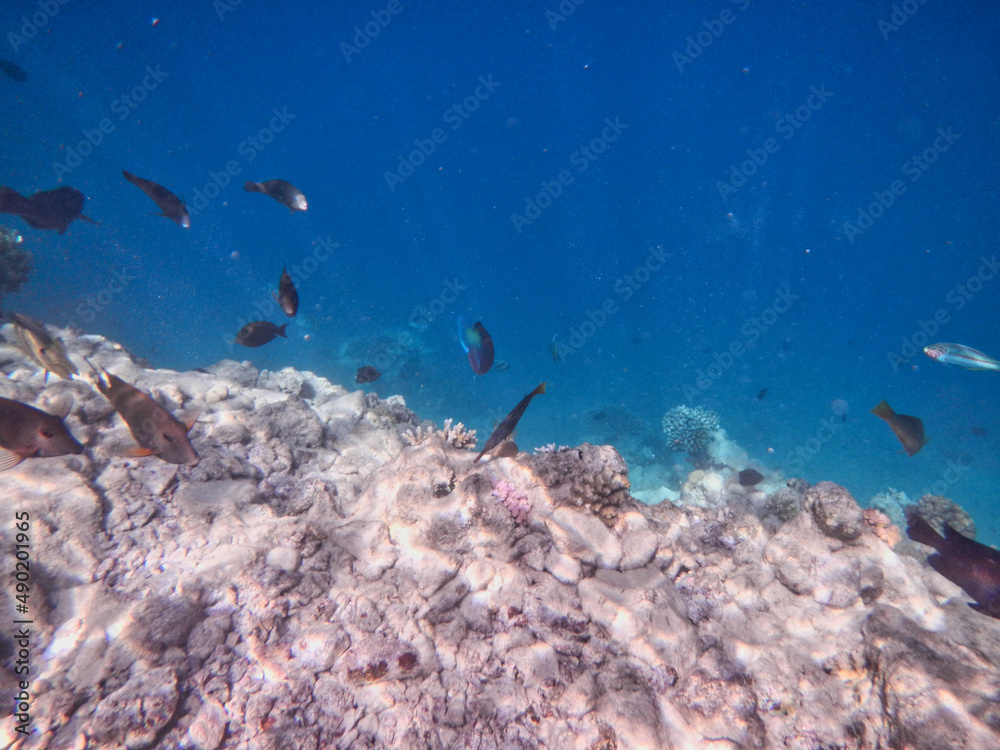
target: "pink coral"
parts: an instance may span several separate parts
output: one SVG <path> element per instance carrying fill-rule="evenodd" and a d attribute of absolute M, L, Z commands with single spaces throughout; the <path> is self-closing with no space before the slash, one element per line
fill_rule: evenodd
<path fill-rule="evenodd" d="M 892 524 L 888 516 L 877 509 L 870 508 L 863 511 L 864 520 L 878 538 L 887 543 L 890 547 L 894 547 L 901 539 L 901 533 L 899 528 Z"/>
<path fill-rule="evenodd" d="M 492 494 L 510 513 L 517 524 L 527 524 L 528 516 L 531 506 L 525 493 L 519 490 L 509 482 L 499 480 L 494 487 Z"/>

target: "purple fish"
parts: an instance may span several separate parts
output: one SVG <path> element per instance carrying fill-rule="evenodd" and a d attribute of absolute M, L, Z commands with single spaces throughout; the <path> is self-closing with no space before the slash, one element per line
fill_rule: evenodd
<path fill-rule="evenodd" d="M 458 328 L 460 341 L 467 354 L 469 363 L 474 372 L 481 375 L 486 374 L 494 364 L 494 351 L 492 338 L 480 322 L 476 322 L 472 328 L 468 327 L 463 318 L 458 317 Z"/>

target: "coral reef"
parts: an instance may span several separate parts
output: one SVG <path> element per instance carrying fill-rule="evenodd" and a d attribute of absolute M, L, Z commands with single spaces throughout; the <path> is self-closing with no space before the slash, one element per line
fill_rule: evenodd
<path fill-rule="evenodd" d="M 719 427 L 719 419 L 716 413 L 702 408 L 679 405 L 666 412 L 662 420 L 662 424 L 668 447 L 672 452 L 686 452 L 694 459 L 707 458 L 709 447 Z"/>
<path fill-rule="evenodd" d="M 453 421 L 450 417 L 444 421 L 440 431 L 432 423 L 425 426 L 421 425 L 407 430 L 403 435 L 403 439 L 411 446 L 418 446 L 428 440 L 435 438 L 460 450 L 470 450 L 475 448 L 477 440 L 476 430 L 468 430 L 461 421 L 453 426 Z"/>
<path fill-rule="evenodd" d="M 917 502 L 915 512 L 934 527 L 939 533 L 943 533 L 943 525 L 947 524 L 964 536 L 975 539 L 976 533 L 976 528 L 972 518 L 962 507 L 949 499 L 939 495 L 925 494 Z"/>
<path fill-rule="evenodd" d="M 863 516 L 865 521 L 876 536 L 884 541 L 891 547 L 895 547 L 901 540 L 902 536 L 900 528 L 893 524 L 888 515 L 874 508 L 868 508 L 863 511 Z"/>
<path fill-rule="evenodd" d="M 22 244 L 23 240 L 22 235 L 12 230 L 0 226 L 0 301 L 7 294 L 18 290 L 28 279 L 32 270 L 32 256 L 30 252 L 25 250 Z"/>
<path fill-rule="evenodd" d="M 498 502 L 506 508 L 516 523 L 523 525 L 527 523 L 530 504 L 525 493 L 519 490 L 509 482 L 501 481 L 495 485 L 491 494 L 497 498 Z"/>
<path fill-rule="evenodd" d="M 195 468 L 117 454 L 114 437 L 128 431 L 104 399 L 82 381 L 51 380 L 11 359 L 0 362 L 2 394 L 42 406 L 74 398 L 65 424 L 88 447 L 85 454 L 27 461 L 0 476 L 5 506 L 31 517 L 32 733 L 18 748 L 111 747 L 217 750 L 300 748 L 812 748 L 994 748 L 1000 745 L 996 621 L 966 607 L 963 592 L 918 559 L 898 555 L 880 540 L 844 487 L 790 483 L 768 507 L 805 509 L 779 525 L 761 521 L 742 493 L 713 508 L 640 505 L 630 497 L 627 467 L 613 447 L 586 445 L 477 465 L 441 438 L 406 448 L 399 433 L 411 418 L 401 403 L 373 402 L 360 391 L 338 393 L 306 374 L 263 378 L 247 363 L 224 362 L 204 372 L 149 371 L 102 338 L 62 333 L 72 357 L 85 357 L 173 405 L 202 413 L 190 435 L 203 461 Z M 0 699 L 12 706 L 17 680 L 10 658 L 0 669 Z M 499 488 L 531 507 L 519 519 L 500 501 Z M 9 711 L 0 723 L 0 739 L 13 743 L 15 720 Z M 0 556 L 0 575 L 12 580 L 14 557 Z M 0 607 L 12 612 L 13 588 L 0 588 Z M 0 542 L 12 549 L 14 529 L 0 527 Z"/>

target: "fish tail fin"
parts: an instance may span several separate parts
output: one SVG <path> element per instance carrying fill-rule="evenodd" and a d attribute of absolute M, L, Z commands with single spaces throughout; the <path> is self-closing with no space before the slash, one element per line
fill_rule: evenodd
<path fill-rule="evenodd" d="M 532 391 L 532 396 L 546 393 L 546 382 L 543 382 Z"/>
<path fill-rule="evenodd" d="M 884 420 L 888 420 L 896 414 L 886 400 L 881 400 L 871 411 L 871 413 Z"/>
<path fill-rule="evenodd" d="M 251 181 L 246 181 L 244 185 L 244 190 L 248 192 L 262 192 L 260 183 L 255 182 Z"/>
<path fill-rule="evenodd" d="M 929 523 L 913 511 L 907 513 L 908 524 L 907 529 L 907 535 L 914 541 L 932 547 L 936 549 L 944 539 Z"/>
<path fill-rule="evenodd" d="M 286 323 L 277 328 L 277 334 L 283 337 L 287 338 L 287 333 L 286 335 L 285 328 L 286 330 L 288 324 Z"/>

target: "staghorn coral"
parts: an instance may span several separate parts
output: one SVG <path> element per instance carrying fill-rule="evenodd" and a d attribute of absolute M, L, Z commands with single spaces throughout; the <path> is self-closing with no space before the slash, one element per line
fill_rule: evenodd
<path fill-rule="evenodd" d="M 27 280 L 32 270 L 32 254 L 21 247 L 22 237 L 18 232 L 4 228 L 0 228 L 0 299 L 6 294 L 18 290 Z"/>
<path fill-rule="evenodd" d="M 411 428 L 401 435 L 410 446 L 416 446 L 436 436 L 443 442 L 461 450 L 470 450 L 475 448 L 477 440 L 476 430 L 469 430 L 460 422 L 453 425 L 453 420 L 450 418 L 445 420 L 440 431 L 432 424 L 427 427 L 419 426 L 415 429 Z"/>
<path fill-rule="evenodd" d="M 719 419 L 717 413 L 698 407 L 690 408 L 681 404 L 666 412 L 662 420 L 663 431 L 666 435 L 668 448 L 674 452 L 687 452 L 694 458 L 707 458 L 709 448 L 719 427 Z"/>

